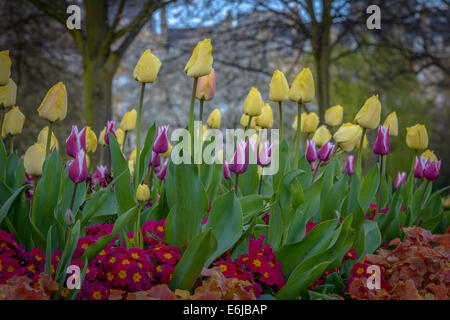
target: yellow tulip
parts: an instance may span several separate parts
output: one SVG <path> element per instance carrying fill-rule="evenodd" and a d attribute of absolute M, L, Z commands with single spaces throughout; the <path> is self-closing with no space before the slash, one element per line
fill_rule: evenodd
<path fill-rule="evenodd" d="M 249 116 L 245 114 L 243 114 L 240 120 L 240 123 L 243 128 L 247 127 L 249 120 Z M 254 117 L 252 117 L 249 127 L 250 128 L 255 129 L 256 127 L 256 118 Z"/>
<path fill-rule="evenodd" d="M 131 160 L 128 161 L 128 166 L 130 173 L 131 177 L 134 173 L 134 171 L 135 163 Z"/>
<path fill-rule="evenodd" d="M 125 136 L 125 132 L 120 128 L 119 127 L 116 131 L 116 138 L 119 145 L 123 147 Z"/>
<path fill-rule="evenodd" d="M 325 122 L 328 126 L 333 127 L 338 126 L 342 123 L 343 117 L 343 107 L 339 105 L 337 105 L 327 109 L 325 113 Z"/>
<path fill-rule="evenodd" d="M 332 136 L 331 134 L 325 125 L 321 125 L 315 132 L 312 139 L 317 144 L 315 145 L 319 147 L 321 146 L 327 142 L 331 140 Z"/>
<path fill-rule="evenodd" d="M 303 113 L 302 112 L 301 119 L 301 132 L 304 133 L 314 133 L 316 130 L 319 123 L 319 118 L 315 112 L 310 112 L 309 114 Z"/>
<path fill-rule="evenodd" d="M 86 158 L 86 163 L 88 169 L 90 166 L 90 159 L 88 155 L 89 154 L 85 154 Z"/>
<path fill-rule="evenodd" d="M 364 135 L 363 144 L 363 149 L 364 149 L 368 148 L 369 142 L 367 136 L 367 134 Z M 356 148 L 359 149 L 360 145 L 360 141 L 361 143 L 360 139 L 356 145 Z"/>
<path fill-rule="evenodd" d="M 106 146 L 105 138 L 106 126 L 105 126 L 103 130 L 100 132 L 98 141 L 102 146 Z"/>
<path fill-rule="evenodd" d="M 149 187 L 145 184 L 140 184 L 137 189 L 136 194 L 136 199 L 140 202 L 145 202 L 149 200 L 150 198 L 150 191 Z"/>
<path fill-rule="evenodd" d="M 415 126 L 409 127 L 407 129 L 407 133 L 406 140 L 408 147 L 412 149 L 423 150 L 427 148 L 428 146 L 428 136 L 427 131 L 425 126 L 420 124 L 416 124 Z"/>
<path fill-rule="evenodd" d="M 40 132 L 37 139 L 37 143 L 41 144 L 45 146 L 46 146 L 48 134 L 48 126 L 45 126 Z M 59 144 L 57 139 L 53 132 L 52 133 L 50 147 L 50 149 L 57 148 L 55 149 L 59 150 Z"/>
<path fill-rule="evenodd" d="M 163 157 L 168 158 L 170 155 L 171 151 L 173 147 L 171 143 L 170 142 L 169 140 L 169 145 L 168 149 L 165 153 L 161 154 Z"/>
<path fill-rule="evenodd" d="M 94 131 L 88 126 L 86 128 L 86 152 L 95 152 L 97 148 L 97 138 Z"/>
<path fill-rule="evenodd" d="M 11 107 L 15 105 L 16 104 L 17 86 L 13 80 L 11 79 L 10 78 L 6 85 L 2 86 L 0 86 L 0 107 Z"/>
<path fill-rule="evenodd" d="M 11 108 L 11 110 L 7 112 L 4 118 L 2 126 L 2 133 L 1 135 L 3 140 L 8 134 L 11 135 L 16 135 L 21 133 L 24 125 L 25 117 L 23 113 L 21 112 L 17 106 Z"/>
<path fill-rule="evenodd" d="M 136 65 L 133 74 L 135 80 L 142 83 L 153 83 L 156 79 L 161 66 L 161 62 L 156 56 L 151 53 L 151 50 L 147 49 L 141 56 Z"/>
<path fill-rule="evenodd" d="M 262 112 L 260 116 L 256 117 L 255 124 L 263 128 L 272 128 L 273 126 L 273 113 L 271 108 L 269 104 L 265 104 L 262 109 Z"/>
<path fill-rule="evenodd" d="M 295 132 L 297 130 L 297 126 L 298 116 L 295 116 L 294 120 L 292 124 L 292 128 L 294 129 Z M 303 114 L 305 114 L 304 112 Z"/>
<path fill-rule="evenodd" d="M 358 125 L 348 123 L 344 123 L 336 132 L 333 137 L 337 144 L 338 143 L 342 150 L 346 152 L 351 152 L 355 147 L 361 138 L 362 132 L 362 128 Z"/>
<path fill-rule="evenodd" d="M 199 42 L 198 43 L 193 51 L 192 55 L 186 65 L 184 71 L 189 77 L 199 77 L 208 75 L 211 73 L 213 61 L 211 40 L 209 38 Z"/>
<path fill-rule="evenodd" d="M 288 100 L 289 90 L 289 85 L 285 76 L 281 71 L 277 70 L 273 73 L 273 74 L 269 87 L 269 100 L 272 101 L 277 102 L 286 101 Z"/>
<path fill-rule="evenodd" d="M 434 152 L 428 149 L 424 152 L 423 152 L 421 156 L 426 159 L 433 161 L 438 161 L 438 159 L 434 153 Z"/>
<path fill-rule="evenodd" d="M 221 116 L 220 110 L 216 108 L 212 111 L 207 120 L 207 125 L 211 128 L 215 129 L 219 129 L 220 128 Z"/>
<path fill-rule="evenodd" d="M 134 164 L 136 161 L 136 149 L 134 149 L 130 154 L 128 160 L 133 162 Z"/>
<path fill-rule="evenodd" d="M 255 117 L 260 115 L 262 111 L 262 107 L 264 104 L 260 92 L 254 87 L 252 87 L 244 102 L 242 110 L 244 114 Z"/>
<path fill-rule="evenodd" d="M 372 130 L 377 128 L 380 122 L 381 104 L 378 98 L 378 95 L 374 95 L 366 100 L 362 108 L 360 109 L 355 118 L 355 122 L 364 128 L 368 129 L 372 129 Z"/>
<path fill-rule="evenodd" d="M 200 77 L 198 80 L 196 92 L 196 98 L 200 100 L 209 101 L 213 99 L 215 95 L 216 87 L 216 80 L 214 68 L 211 68 L 211 73 L 205 76 Z"/>
<path fill-rule="evenodd" d="M 386 127 L 389 127 L 389 135 L 392 136 L 398 136 L 398 121 L 397 116 L 395 111 L 390 114 L 387 117 L 384 123 L 385 128 Z"/>
<path fill-rule="evenodd" d="M 24 164 L 25 170 L 29 175 L 36 176 L 42 176 L 42 168 L 45 158 L 45 146 L 39 143 L 35 143 L 35 144 L 29 147 L 26 151 L 24 157 Z"/>
<path fill-rule="evenodd" d="M 4 86 L 8 84 L 9 79 L 11 75 L 10 69 L 11 69 L 12 62 L 9 56 L 9 51 L 0 51 L 0 86 Z"/>
<path fill-rule="evenodd" d="M 59 121 L 63 120 L 66 116 L 67 112 L 67 94 L 65 85 L 61 82 L 58 82 L 48 91 L 46 95 L 37 111 L 40 117 L 48 120 L 52 122 Z"/>
<path fill-rule="evenodd" d="M 208 127 L 206 124 L 202 126 L 202 141 L 204 141 L 206 137 L 208 131 Z"/>
<path fill-rule="evenodd" d="M 289 98 L 291 101 L 305 103 L 310 102 L 314 99 L 315 93 L 314 80 L 311 72 L 309 68 L 304 68 L 297 76 L 294 80 L 291 86 L 289 93 Z"/>
<path fill-rule="evenodd" d="M 125 113 L 125 114 L 122 119 L 120 124 L 120 128 L 125 131 L 132 131 L 134 130 L 136 125 L 137 113 L 135 109 L 133 109 L 130 111 Z"/>

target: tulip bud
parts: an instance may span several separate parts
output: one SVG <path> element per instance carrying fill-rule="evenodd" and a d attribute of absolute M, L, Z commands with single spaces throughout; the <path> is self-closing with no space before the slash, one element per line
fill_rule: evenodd
<path fill-rule="evenodd" d="M 346 158 L 346 171 L 349 176 L 353 175 L 353 174 L 355 170 L 355 165 L 354 156 L 352 155 L 348 155 Z"/>
<path fill-rule="evenodd" d="M 427 160 L 436 161 L 438 161 L 438 159 L 434 153 L 434 152 L 430 150 L 426 150 L 426 151 L 422 153 L 421 157 L 422 157 Z"/>
<path fill-rule="evenodd" d="M 77 125 L 73 125 L 71 133 L 69 137 L 67 138 L 66 143 L 66 152 L 70 157 L 75 158 L 79 151 L 80 150 L 85 150 L 86 148 L 86 131 L 84 127 L 81 131 L 78 131 Z"/>
<path fill-rule="evenodd" d="M 281 71 L 277 70 L 273 73 L 273 74 L 269 87 L 269 99 L 270 101 L 279 102 L 286 101 L 288 100 L 289 90 L 289 85 L 285 76 Z"/>
<path fill-rule="evenodd" d="M 305 153 L 306 160 L 310 163 L 313 163 L 317 158 L 317 152 L 316 148 L 315 141 L 311 140 L 307 140 L 307 145 Z"/>
<path fill-rule="evenodd" d="M 243 114 L 240 120 L 240 123 L 243 128 L 247 127 L 249 120 L 249 116 L 245 114 Z M 253 116 L 250 122 L 249 128 L 255 129 L 256 127 L 256 118 L 254 117 Z"/>
<path fill-rule="evenodd" d="M 325 125 L 322 125 L 316 130 L 313 136 L 312 140 L 315 141 L 316 145 L 316 146 L 320 147 L 326 143 L 327 142 L 331 140 L 332 136 L 328 129 L 327 129 Z"/>
<path fill-rule="evenodd" d="M 37 111 L 40 117 L 48 120 L 52 122 L 64 120 L 66 116 L 67 112 L 67 94 L 65 85 L 61 82 L 58 82 L 48 91 L 41 104 Z"/>
<path fill-rule="evenodd" d="M 223 160 L 223 175 L 225 179 L 230 179 L 231 176 L 229 166 L 226 160 Z"/>
<path fill-rule="evenodd" d="M 137 189 L 136 193 L 136 197 L 137 201 L 142 202 L 147 202 L 150 198 L 150 191 L 149 187 L 145 184 L 140 184 Z"/>
<path fill-rule="evenodd" d="M 9 51 L 0 51 L 0 86 L 4 86 L 8 84 L 9 79 L 11 75 L 10 69 L 11 69 L 12 62 L 9 56 Z"/>
<path fill-rule="evenodd" d="M 339 105 L 337 105 L 327 109 L 325 113 L 325 122 L 328 126 L 333 127 L 338 126 L 342 123 L 343 117 L 343 107 Z"/>
<path fill-rule="evenodd" d="M 330 160 L 331 156 L 333 153 L 335 146 L 333 143 L 329 142 L 327 142 L 319 149 L 317 153 L 317 157 L 323 162 L 327 162 Z"/>
<path fill-rule="evenodd" d="M 106 125 L 101 132 L 100 132 L 98 141 L 102 146 L 106 146 L 105 137 L 106 129 Z"/>
<path fill-rule="evenodd" d="M 119 127 L 116 131 L 116 139 L 120 147 L 122 148 L 124 144 L 125 140 L 125 132 L 120 128 Z"/>
<path fill-rule="evenodd" d="M 156 152 L 152 151 L 152 154 L 150 159 L 149 166 L 153 166 L 155 168 L 159 166 L 160 164 L 160 154 Z"/>
<path fill-rule="evenodd" d="M 212 111 L 207 120 L 207 125 L 211 128 L 215 129 L 219 129 L 220 128 L 221 116 L 220 110 L 216 108 Z"/>
<path fill-rule="evenodd" d="M 48 126 L 45 126 L 40 132 L 37 139 L 37 143 L 41 144 L 45 146 L 46 146 L 48 134 L 48 130 L 49 130 Z M 59 144 L 57 139 L 53 132 L 52 133 L 50 147 L 50 149 L 55 149 L 53 148 L 59 149 Z"/>
<path fill-rule="evenodd" d="M 333 137 L 337 144 L 338 143 L 342 150 L 346 152 L 351 152 L 355 148 L 356 144 L 360 141 L 362 133 L 362 128 L 358 125 L 348 123 L 344 123 L 336 132 Z"/>
<path fill-rule="evenodd" d="M 428 161 L 425 163 L 425 167 L 423 172 L 424 178 L 425 178 L 430 181 L 433 181 L 438 179 L 439 177 L 441 165 L 441 160 L 437 161 L 426 160 Z"/>
<path fill-rule="evenodd" d="M 355 122 L 361 126 L 361 127 L 369 129 L 373 129 L 377 128 L 380 122 L 381 104 L 379 100 L 377 95 L 373 95 L 373 96 L 366 100 L 362 108 L 360 109 L 355 118 Z"/>
<path fill-rule="evenodd" d="M 216 88 L 216 80 L 214 68 L 212 68 L 210 74 L 200 77 L 198 80 L 196 92 L 196 98 L 200 100 L 202 100 L 209 101 L 213 99 L 215 94 Z"/>
<path fill-rule="evenodd" d="M 289 94 L 289 99 L 292 101 L 305 103 L 310 102 L 313 100 L 315 93 L 314 80 L 311 72 L 309 68 L 304 68 L 297 76 L 293 82 L 290 89 Z"/>
<path fill-rule="evenodd" d="M 297 129 L 298 116 L 295 116 L 294 120 L 292 124 L 292 128 L 293 128 L 295 132 Z"/>
<path fill-rule="evenodd" d="M 136 125 L 137 113 L 135 109 L 133 109 L 130 111 L 125 113 L 125 114 L 122 119 L 120 124 L 120 128 L 125 131 L 132 131 L 134 130 Z"/>
<path fill-rule="evenodd" d="M 16 135 L 21 133 L 24 125 L 25 117 L 23 113 L 21 112 L 17 106 L 11 108 L 11 110 L 7 112 L 4 118 L 2 126 L 2 130 L 1 135 L 3 140 L 8 134 L 11 135 Z"/>
<path fill-rule="evenodd" d="M 199 77 L 208 75 L 211 73 L 213 61 L 211 40 L 209 38 L 199 42 L 194 49 L 192 55 L 186 65 L 184 71 L 189 77 Z"/>
<path fill-rule="evenodd" d="M 134 173 L 134 170 L 135 164 L 132 160 L 128 160 L 128 167 L 131 177 Z"/>
<path fill-rule="evenodd" d="M 409 127 L 407 128 L 407 132 L 406 141 L 409 148 L 419 150 L 423 150 L 427 148 L 428 144 L 428 136 L 427 131 L 425 126 L 420 124 L 416 124 L 415 126 Z"/>
<path fill-rule="evenodd" d="M 374 144 L 373 151 L 376 154 L 381 155 L 385 155 L 389 153 L 390 151 L 389 127 L 379 126 L 378 131 L 378 135 L 376 140 Z"/>
<path fill-rule="evenodd" d="M 230 162 L 229 166 L 229 170 L 235 173 L 241 173 L 241 171 L 245 163 L 246 159 L 246 155 L 245 151 L 246 147 L 245 141 L 241 140 L 236 142 L 236 150 L 234 154 L 233 160 Z"/>
<path fill-rule="evenodd" d="M 97 166 L 95 171 L 94 174 L 94 179 L 98 182 L 100 182 L 106 179 L 106 175 L 107 167 L 105 166 Z"/>
<path fill-rule="evenodd" d="M 79 183 L 85 181 L 88 175 L 87 161 L 84 149 L 80 149 L 76 155 L 74 160 L 71 161 L 69 165 L 69 171 L 68 169 L 69 178 L 75 183 Z"/>
<path fill-rule="evenodd" d="M 244 150 L 245 160 L 242 166 L 240 173 L 244 173 L 247 171 L 249 163 L 249 153 L 252 152 L 256 153 L 257 151 L 257 141 L 252 137 L 246 141 Z M 248 148 L 251 146 L 251 149 Z"/>
<path fill-rule="evenodd" d="M 151 53 L 151 50 L 147 49 L 141 56 L 134 70 L 133 75 L 135 80 L 142 83 L 153 83 L 156 79 L 161 66 L 161 62 L 156 56 Z"/>
<path fill-rule="evenodd" d="M 153 151 L 157 153 L 164 153 L 167 151 L 169 146 L 168 141 L 168 130 L 169 126 L 163 126 L 157 128 L 157 132 L 153 147 Z"/>
<path fill-rule="evenodd" d="M 104 135 L 104 139 L 105 145 L 109 145 L 109 133 L 111 133 L 117 140 L 117 136 L 114 128 L 115 124 L 116 123 L 112 120 L 113 121 L 107 121 L 107 124 Z"/>
<path fill-rule="evenodd" d="M 269 142 L 265 140 L 261 147 L 260 151 L 258 155 L 257 162 L 259 166 L 264 167 L 268 166 L 271 162 L 271 156 L 272 146 L 269 146 Z"/>
<path fill-rule="evenodd" d="M 17 87 L 15 83 L 12 79 L 9 79 L 9 82 L 4 86 L 0 86 L 0 107 L 11 107 L 15 105 L 16 103 Z"/>
<path fill-rule="evenodd" d="M 273 126 L 273 113 L 271 108 L 269 104 L 265 104 L 262 108 L 262 112 L 260 116 L 256 117 L 256 119 L 255 121 L 256 125 L 266 129 L 274 127 Z"/>
<path fill-rule="evenodd" d="M 389 131 L 390 136 L 398 136 L 398 121 L 395 110 L 394 112 L 390 113 L 385 120 L 384 124 L 383 125 L 390 128 Z"/>
<path fill-rule="evenodd" d="M 397 190 L 400 186 L 401 185 L 406 183 L 406 172 L 398 172 L 398 173 L 395 180 L 394 186 L 394 190 Z"/>
<path fill-rule="evenodd" d="M 86 152 L 95 152 L 97 148 L 97 138 L 94 131 L 88 126 L 84 129 L 86 129 Z"/>
<path fill-rule="evenodd" d="M 252 87 L 244 102 L 242 110 L 244 114 L 255 117 L 260 115 L 262 111 L 262 107 L 264 104 L 260 92 L 254 87 Z"/>
<path fill-rule="evenodd" d="M 158 174 L 158 178 L 165 181 L 166 177 L 167 167 L 168 161 L 166 161 L 163 166 L 161 170 L 160 170 Z"/>
<path fill-rule="evenodd" d="M 43 164 L 45 160 L 45 146 L 36 142 L 35 144 L 29 147 L 26 151 L 24 157 L 24 167 L 27 174 L 34 176 L 42 176 L 42 170 Z"/>
<path fill-rule="evenodd" d="M 415 166 L 414 173 L 414 177 L 418 179 L 422 179 L 424 177 L 423 173 L 427 160 L 423 157 L 418 157 L 416 156 Z"/>
<path fill-rule="evenodd" d="M 316 130 L 319 123 L 319 118 L 316 113 L 312 112 L 308 113 L 310 114 L 302 113 L 301 118 L 301 132 L 304 133 L 314 133 Z"/>

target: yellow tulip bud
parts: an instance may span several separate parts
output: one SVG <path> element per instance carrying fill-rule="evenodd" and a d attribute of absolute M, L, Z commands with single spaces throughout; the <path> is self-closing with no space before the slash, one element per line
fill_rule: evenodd
<path fill-rule="evenodd" d="M 86 152 L 95 152 L 97 148 L 97 138 L 94 131 L 88 126 L 86 128 Z"/>
<path fill-rule="evenodd" d="M 297 126 L 298 116 L 295 116 L 294 120 L 292 124 L 292 128 L 296 131 L 297 130 Z"/>
<path fill-rule="evenodd" d="M 213 62 L 211 41 L 209 38 L 199 42 L 198 43 L 193 51 L 192 55 L 186 65 L 184 71 L 189 77 L 199 77 L 209 75 L 211 72 Z"/>
<path fill-rule="evenodd" d="M 40 132 L 37 139 L 37 143 L 46 146 L 48 134 L 48 126 L 45 126 Z M 52 133 L 50 147 L 50 149 L 57 148 L 55 149 L 59 150 L 59 144 L 57 139 L 53 132 Z"/>
<path fill-rule="evenodd" d="M 351 152 L 355 147 L 361 138 L 362 132 L 362 128 L 358 125 L 348 123 L 344 123 L 336 132 L 333 137 L 337 144 L 338 143 L 342 150 L 346 152 Z"/>
<path fill-rule="evenodd" d="M 364 149 L 368 148 L 369 142 L 367 136 L 367 134 L 364 135 L 363 144 L 363 149 Z M 359 149 L 360 147 L 360 141 L 361 143 L 360 139 L 356 145 L 356 148 Z"/>
<path fill-rule="evenodd" d="M 426 159 L 433 161 L 438 161 L 438 159 L 434 153 L 434 152 L 428 149 L 424 152 L 423 152 L 421 156 Z"/>
<path fill-rule="evenodd" d="M 24 125 L 25 117 L 23 113 L 21 112 L 17 106 L 11 108 L 11 110 L 7 112 L 4 118 L 2 126 L 2 133 L 1 135 L 3 140 L 8 134 L 11 135 L 16 135 L 21 133 Z"/>
<path fill-rule="evenodd" d="M 11 75 L 10 69 L 11 69 L 12 62 L 9 56 L 9 51 L 0 51 L 0 86 L 4 86 L 8 84 L 9 79 Z"/>
<path fill-rule="evenodd" d="M 52 122 L 64 120 L 66 116 L 67 112 L 67 94 L 65 85 L 61 82 L 58 82 L 48 91 L 41 104 L 37 111 L 40 117 L 48 120 Z"/>
<path fill-rule="evenodd" d="M 117 141 L 120 146 L 123 146 L 125 137 L 125 132 L 120 128 L 119 127 L 116 131 L 116 137 Z"/>
<path fill-rule="evenodd" d="M 407 133 L 406 140 L 408 147 L 412 149 L 423 150 L 427 148 L 428 146 L 428 136 L 427 131 L 425 126 L 420 124 L 416 124 L 415 126 L 409 127 L 407 129 Z"/>
<path fill-rule="evenodd" d="M 136 193 L 136 197 L 137 201 L 141 202 L 145 202 L 149 200 L 150 198 L 150 191 L 149 187 L 145 184 L 140 184 L 137 189 Z"/>
<path fill-rule="evenodd" d="M 130 173 L 131 177 L 134 173 L 134 171 L 135 163 L 131 160 L 128 161 L 128 166 Z"/>
<path fill-rule="evenodd" d="M 249 116 L 245 114 L 243 114 L 240 120 L 240 123 L 243 128 L 247 127 L 249 120 Z M 256 127 L 256 121 L 255 117 L 252 117 L 249 127 L 250 128 L 255 129 Z"/>
<path fill-rule="evenodd" d="M 130 154 L 128 160 L 133 162 L 134 164 L 136 161 L 136 149 L 134 149 Z"/>
<path fill-rule="evenodd" d="M 125 114 L 122 119 L 120 124 L 120 128 L 125 131 L 132 131 L 134 130 L 136 125 L 137 113 L 135 109 L 133 109 L 130 111 L 125 113 Z"/>
<path fill-rule="evenodd" d="M 264 128 L 272 128 L 273 126 L 273 113 L 271 108 L 269 104 L 265 104 L 262 109 L 262 112 L 260 116 L 256 117 L 256 122 L 255 120 L 256 125 L 261 127 Z"/>
<path fill-rule="evenodd" d="M 331 134 L 325 125 L 321 125 L 315 132 L 312 139 L 317 144 L 315 145 L 319 147 L 321 146 L 327 142 L 331 140 L 332 136 Z"/>
<path fill-rule="evenodd" d="M 171 143 L 170 142 L 169 140 L 169 145 L 168 149 L 165 153 L 161 154 L 163 157 L 168 158 L 170 155 L 171 151 L 173 147 Z"/>
<path fill-rule="evenodd" d="M 105 126 L 103 130 L 100 132 L 98 141 L 102 146 L 106 146 L 105 138 L 106 126 Z"/>
<path fill-rule="evenodd" d="M 380 120 L 381 108 L 381 104 L 378 98 L 378 95 L 374 95 L 366 100 L 362 108 L 360 109 L 355 118 L 355 122 L 364 128 L 369 129 L 375 129 L 379 126 Z"/>
<path fill-rule="evenodd" d="M 26 151 L 24 157 L 24 164 L 25 170 L 29 175 L 36 176 L 42 176 L 42 168 L 45 158 L 45 146 L 39 143 L 35 143 L 35 144 L 29 147 Z"/>
<path fill-rule="evenodd" d="M 207 125 L 211 128 L 215 129 L 219 129 L 220 128 L 221 116 L 220 110 L 216 108 L 212 111 L 207 120 Z"/>
<path fill-rule="evenodd" d="M 156 56 L 151 53 L 151 50 L 147 49 L 141 56 L 137 63 L 133 72 L 134 79 L 139 82 L 144 83 L 153 83 L 156 79 L 161 66 L 161 62 Z"/>
<path fill-rule="evenodd" d="M 339 105 L 337 105 L 327 109 L 325 113 L 325 122 L 328 126 L 333 127 L 338 126 L 342 123 L 343 117 L 343 107 Z"/>
<path fill-rule="evenodd" d="M 196 98 L 200 100 L 209 101 L 213 99 L 215 95 L 216 87 L 216 80 L 214 68 L 211 68 L 211 73 L 205 76 L 200 77 L 198 80 L 196 92 Z"/>
<path fill-rule="evenodd" d="M 301 132 L 304 133 L 314 133 L 316 130 L 319 123 L 319 118 L 315 112 L 310 112 L 309 114 L 303 113 L 302 112 L 301 119 Z"/>
<path fill-rule="evenodd" d="M 86 163 L 88 169 L 90 166 L 90 159 L 88 155 L 89 154 L 85 154 L 86 158 Z"/>
<path fill-rule="evenodd" d="M 291 86 L 289 93 L 289 98 L 291 101 L 298 102 L 306 103 L 312 101 L 315 95 L 314 79 L 311 72 L 309 68 L 304 68 L 297 76 L 294 80 Z"/>
<path fill-rule="evenodd" d="M 13 80 L 9 78 L 9 80 L 5 86 L 0 86 L 0 107 L 11 107 L 15 105 L 16 104 L 17 86 Z"/>
<path fill-rule="evenodd" d="M 242 112 L 250 116 L 258 116 L 260 115 L 262 111 L 262 107 L 264 104 L 260 92 L 254 87 L 252 87 L 244 102 Z"/>
<path fill-rule="evenodd" d="M 392 136 L 398 136 L 398 121 L 397 116 L 395 111 L 390 114 L 387 117 L 384 123 L 385 128 L 386 127 L 389 127 L 389 135 Z"/>
<path fill-rule="evenodd" d="M 286 101 L 288 100 L 289 90 L 289 85 L 285 76 L 281 71 L 277 70 L 273 73 L 269 88 L 269 100 L 272 101 L 277 102 Z"/>

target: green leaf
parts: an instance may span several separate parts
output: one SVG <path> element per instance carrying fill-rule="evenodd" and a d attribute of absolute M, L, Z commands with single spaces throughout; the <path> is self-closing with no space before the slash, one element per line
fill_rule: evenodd
<path fill-rule="evenodd" d="M 360 191 L 359 196 L 359 202 L 363 212 L 367 212 L 370 204 L 374 199 L 377 192 L 380 181 L 379 170 L 379 164 L 373 166 L 365 178 Z"/>
<path fill-rule="evenodd" d="M 77 221 L 73 226 L 70 232 L 70 235 L 66 244 L 65 245 L 61 255 L 61 258 L 58 264 L 55 274 L 55 281 L 59 283 L 60 290 L 62 288 L 64 281 L 66 277 L 66 271 L 72 260 L 73 255 L 76 249 L 80 233 L 80 221 Z"/>
<path fill-rule="evenodd" d="M 238 200 L 241 207 L 244 215 L 248 215 L 262 209 L 264 205 L 264 200 L 267 200 L 267 198 L 263 196 L 257 194 L 253 194 L 248 196 L 240 197 Z"/>
<path fill-rule="evenodd" d="M 273 190 L 278 190 L 279 186 L 280 183 L 285 174 L 286 170 L 288 170 L 289 164 L 289 148 L 287 142 L 284 140 L 282 140 L 279 145 L 279 169 L 277 173 L 276 174 L 272 176 L 272 180 Z"/>
<path fill-rule="evenodd" d="M 91 220 L 97 217 L 109 215 L 113 215 L 117 214 L 117 201 L 116 197 L 114 193 L 111 189 L 112 183 L 106 189 L 97 191 L 91 199 L 87 200 L 82 213 L 82 226 L 86 226 L 89 225 Z"/>
<path fill-rule="evenodd" d="M 156 133 L 156 126 L 154 122 L 153 125 L 149 128 L 147 132 L 146 137 L 143 148 L 140 154 L 140 169 L 138 181 L 142 181 L 144 178 L 148 170 L 148 165 L 151 157 L 154 140 Z M 137 186 L 135 186 L 135 189 L 137 189 Z"/>
<path fill-rule="evenodd" d="M 46 258 L 45 263 L 44 272 L 51 277 L 52 275 L 52 269 L 51 271 L 52 262 L 51 258 L 52 252 L 52 239 L 51 235 L 52 231 L 52 225 L 49 229 L 47 237 L 46 252 L 45 250 Z"/>
<path fill-rule="evenodd" d="M 348 181 L 348 176 L 344 175 L 338 182 L 334 184 L 327 194 L 323 202 L 321 209 L 320 217 L 322 222 L 323 221 L 336 218 L 336 211 L 339 211 L 340 205 L 348 191 L 347 185 Z"/>
<path fill-rule="evenodd" d="M 358 256 L 363 258 L 366 254 L 370 254 L 374 252 L 380 245 L 382 240 L 380 231 L 378 227 L 378 224 L 374 221 L 365 220 L 363 223 L 364 231 L 364 249 L 363 253 Z"/>
<path fill-rule="evenodd" d="M 0 181 L 5 182 L 6 163 L 7 159 L 5 146 L 3 140 L 4 139 L 0 139 Z"/>
<path fill-rule="evenodd" d="M 6 184 L 14 190 L 23 185 L 25 180 L 25 171 L 23 161 L 19 158 L 15 152 L 7 158 L 6 169 Z"/>
<path fill-rule="evenodd" d="M 24 191 L 30 188 L 32 186 L 28 185 L 24 185 L 15 191 L 2 206 L 0 210 L 0 224 L 7 215 L 9 211 L 10 213 L 11 208 L 15 202 L 18 198 L 19 195 Z"/>

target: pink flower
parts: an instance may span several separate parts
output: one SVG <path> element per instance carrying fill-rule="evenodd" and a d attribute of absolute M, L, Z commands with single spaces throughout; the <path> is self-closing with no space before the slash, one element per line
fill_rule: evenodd
<path fill-rule="evenodd" d="M 163 127 L 158 127 L 156 136 L 153 147 L 153 151 L 157 153 L 165 153 L 168 149 L 169 145 L 168 138 L 168 130 L 169 126 L 161 126 Z"/>
<path fill-rule="evenodd" d="M 229 166 L 229 170 L 235 173 L 240 173 L 244 166 L 246 158 L 245 152 L 246 148 L 246 143 L 242 140 L 236 142 L 236 150 L 233 159 L 230 163 Z"/>
<path fill-rule="evenodd" d="M 423 173 L 424 176 L 427 180 L 432 181 L 437 180 L 439 177 L 441 165 L 441 160 L 437 161 L 428 160 L 425 165 L 425 167 Z"/>
<path fill-rule="evenodd" d="M 271 161 L 271 157 L 272 145 L 270 147 L 268 141 L 265 141 L 262 145 L 261 149 L 258 155 L 257 163 L 262 167 L 264 167 L 270 165 Z"/>
<path fill-rule="evenodd" d="M 354 156 L 352 155 L 348 155 L 346 159 L 346 171 L 349 176 L 353 175 L 355 170 L 355 165 Z"/>
<path fill-rule="evenodd" d="M 72 128 L 71 134 L 69 136 L 66 141 L 66 151 L 69 156 L 73 158 L 75 158 L 79 150 L 85 150 L 86 148 L 86 129 L 84 128 L 80 131 L 78 131 L 77 125 L 73 125 Z"/>
<path fill-rule="evenodd" d="M 79 183 L 86 180 L 88 173 L 86 156 L 84 150 L 79 150 L 74 160 L 70 162 L 68 171 L 70 179 L 75 183 Z"/>
<path fill-rule="evenodd" d="M 305 154 L 306 159 L 310 164 L 314 162 L 317 158 L 317 154 L 316 145 L 315 141 L 311 140 L 307 140 L 307 146 Z"/>
<path fill-rule="evenodd" d="M 106 178 L 106 176 L 107 166 L 97 166 L 95 171 L 94 173 L 94 177 L 97 182 L 99 182 Z"/>
<path fill-rule="evenodd" d="M 209 75 L 206 75 L 199 78 L 198 81 L 197 85 L 196 94 L 197 99 L 208 101 L 213 99 L 215 94 L 216 88 L 216 80 L 214 68 L 213 67 Z"/>
<path fill-rule="evenodd" d="M 166 177 L 167 167 L 168 160 L 163 166 L 161 170 L 160 170 L 158 174 L 158 178 L 165 181 Z"/>
<path fill-rule="evenodd" d="M 225 161 L 227 160 L 223 160 L 223 174 L 225 179 L 230 179 L 231 176 L 229 166 L 227 162 Z"/>
<path fill-rule="evenodd" d="M 106 145 L 109 145 L 109 133 L 110 133 L 115 137 L 117 138 L 114 127 L 115 126 L 115 122 L 113 120 L 111 121 L 107 121 L 107 123 L 104 140 L 105 140 Z"/>
<path fill-rule="evenodd" d="M 160 157 L 159 153 L 157 153 L 153 151 L 152 150 L 151 160 L 150 158 L 149 166 L 153 166 L 154 168 L 159 167 L 160 163 Z"/>
<path fill-rule="evenodd" d="M 389 153 L 390 151 L 389 127 L 385 127 L 382 125 L 378 127 L 378 135 L 376 140 L 374 144 L 373 151 L 376 154 L 381 155 L 385 155 Z"/>
<path fill-rule="evenodd" d="M 333 143 L 329 142 L 324 143 L 322 146 L 319 150 L 318 149 L 317 156 L 320 160 L 324 162 L 328 162 L 330 159 L 335 147 Z"/>
<path fill-rule="evenodd" d="M 398 172 L 394 185 L 394 189 L 396 190 L 398 189 L 400 185 L 402 185 L 406 183 L 406 172 Z"/>
<path fill-rule="evenodd" d="M 414 173 L 414 177 L 420 179 L 422 179 L 424 176 L 424 169 L 427 162 L 427 160 L 423 157 L 422 156 L 418 157 L 416 156 L 415 168 Z"/>

